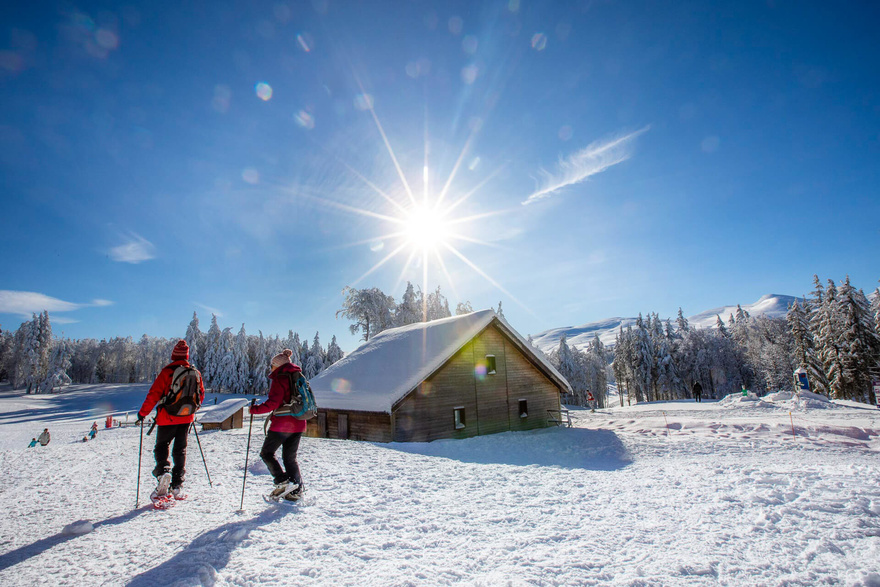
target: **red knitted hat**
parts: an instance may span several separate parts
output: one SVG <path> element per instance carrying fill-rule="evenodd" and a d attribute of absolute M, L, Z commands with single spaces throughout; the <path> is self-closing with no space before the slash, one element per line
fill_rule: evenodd
<path fill-rule="evenodd" d="M 189 347 L 186 342 L 186 341 L 182 339 L 178 341 L 173 350 L 171 356 L 172 361 L 188 360 L 189 356 Z"/>

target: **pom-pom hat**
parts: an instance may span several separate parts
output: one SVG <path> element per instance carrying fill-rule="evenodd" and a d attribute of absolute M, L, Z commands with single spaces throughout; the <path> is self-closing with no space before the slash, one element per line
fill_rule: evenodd
<path fill-rule="evenodd" d="M 291 363 L 291 357 L 293 353 L 291 349 L 284 349 L 282 352 L 274 356 L 271 361 L 271 367 L 273 371 L 279 367 L 287 363 Z"/>
<path fill-rule="evenodd" d="M 186 342 L 186 341 L 182 339 L 178 341 L 173 350 L 171 356 L 172 361 L 188 360 L 189 356 L 189 347 Z"/>

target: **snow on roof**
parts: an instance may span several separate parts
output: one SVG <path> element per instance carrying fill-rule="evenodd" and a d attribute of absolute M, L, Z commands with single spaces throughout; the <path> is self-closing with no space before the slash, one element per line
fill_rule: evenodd
<path fill-rule="evenodd" d="M 567 382 L 540 353 L 536 353 L 521 336 L 492 310 L 488 309 L 464 315 L 409 325 L 384 331 L 370 339 L 354 351 L 311 380 L 310 384 L 319 407 L 363 411 L 391 412 L 392 406 L 438 369 L 470 340 L 496 319 L 505 332 L 519 342 L 521 347 L 567 388 Z"/>
<path fill-rule="evenodd" d="M 250 400 L 243 398 L 227 399 L 214 406 L 206 406 L 202 408 L 199 413 L 198 422 L 202 424 L 208 423 L 215 424 L 219 424 L 231 416 L 240 409 L 248 404 Z"/>

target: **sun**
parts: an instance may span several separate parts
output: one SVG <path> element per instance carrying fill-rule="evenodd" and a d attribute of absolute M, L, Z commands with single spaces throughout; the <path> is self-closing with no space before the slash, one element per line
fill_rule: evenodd
<path fill-rule="evenodd" d="M 415 248 L 432 251 L 446 245 L 451 235 L 449 227 L 439 212 L 426 206 L 417 206 L 409 212 L 403 220 L 403 234 L 408 243 Z"/>

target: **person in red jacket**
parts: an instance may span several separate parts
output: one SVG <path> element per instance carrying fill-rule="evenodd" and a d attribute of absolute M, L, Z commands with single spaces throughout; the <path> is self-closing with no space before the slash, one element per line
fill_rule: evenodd
<path fill-rule="evenodd" d="M 295 500 L 302 496 L 304 489 L 297 459 L 297 454 L 301 437 L 307 426 L 307 422 L 290 416 L 280 416 L 272 414 L 270 424 L 260 455 L 273 477 L 275 486 L 269 496 L 275 499 L 285 498 Z M 285 349 L 273 358 L 271 364 L 272 370 L 269 376 L 271 381 L 267 401 L 255 406 L 256 399 L 251 402 L 250 413 L 255 415 L 272 412 L 290 400 L 291 374 L 301 373 L 301 368 L 291 362 L 292 350 Z M 283 469 L 275 456 L 278 447 L 282 447 Z"/>
<path fill-rule="evenodd" d="M 157 479 L 158 485 L 155 492 L 156 496 L 165 496 L 170 488 L 174 498 L 181 496 L 184 479 L 188 431 L 194 419 L 194 414 L 182 416 L 170 415 L 160 404 L 155 420 L 158 428 L 154 453 L 156 464 L 153 474 Z M 141 424 L 159 402 L 171 390 L 172 376 L 176 368 L 180 366 L 192 367 L 188 360 L 189 348 L 185 340 L 179 340 L 171 354 L 171 362 L 162 369 L 149 390 L 145 400 L 138 413 L 137 423 Z M 200 403 L 204 401 L 204 386 L 199 372 Z M 169 455 L 169 447 L 173 441 L 174 445 L 171 451 L 174 467 L 170 468 Z"/>

